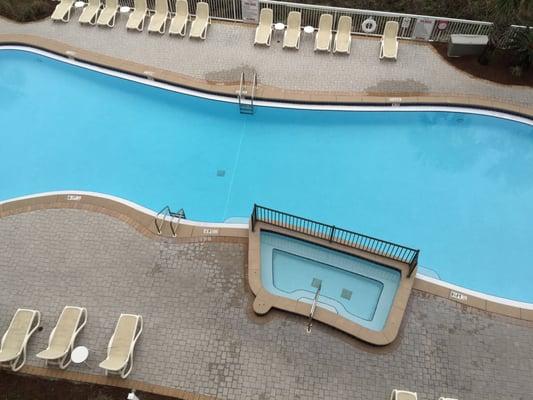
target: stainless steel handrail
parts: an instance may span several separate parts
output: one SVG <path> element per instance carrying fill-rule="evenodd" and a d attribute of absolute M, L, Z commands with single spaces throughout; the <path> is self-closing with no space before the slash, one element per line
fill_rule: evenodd
<path fill-rule="evenodd" d="M 167 205 L 157 214 L 154 220 L 157 232 L 160 236 L 162 234 L 162 230 L 164 225 L 167 221 L 167 217 L 170 217 L 169 224 L 173 237 L 176 237 L 177 233 L 177 229 L 181 221 L 181 219 L 185 218 L 185 213 L 183 209 L 180 209 L 177 213 L 173 213 L 168 205 Z M 162 215 L 162 221 L 160 225 L 158 221 L 161 217 Z"/>
<path fill-rule="evenodd" d="M 307 332 L 309 333 L 311 332 L 313 317 L 317 306 L 318 300 L 319 295 L 321 290 L 321 284 L 320 284 L 316 292 L 312 303 L 310 312 L 308 318 Z"/>

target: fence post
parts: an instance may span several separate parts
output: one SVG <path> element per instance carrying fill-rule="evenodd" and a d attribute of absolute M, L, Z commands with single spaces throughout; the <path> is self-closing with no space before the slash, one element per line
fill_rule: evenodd
<path fill-rule="evenodd" d="M 412 274 L 418 263 L 419 251 L 420 250 L 417 250 L 415 256 L 409 265 L 409 272 L 407 277 L 410 278 Z"/>
<path fill-rule="evenodd" d="M 329 242 L 332 242 L 334 237 L 334 233 L 336 229 L 335 225 L 334 227 L 333 225 L 331 228 L 330 238 L 329 236 Z"/>
<path fill-rule="evenodd" d="M 251 218 L 252 226 L 252 232 L 256 231 L 255 230 L 255 225 L 257 217 L 257 206 L 255 203 L 254 206 Z"/>

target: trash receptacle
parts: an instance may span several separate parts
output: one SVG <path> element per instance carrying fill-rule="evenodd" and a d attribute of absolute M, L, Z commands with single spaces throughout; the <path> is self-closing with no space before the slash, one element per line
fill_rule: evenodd
<path fill-rule="evenodd" d="M 457 57 L 469 55 L 480 55 L 488 43 L 488 35 L 472 35 L 456 34 L 452 34 L 449 41 L 447 55 L 450 57 Z"/>

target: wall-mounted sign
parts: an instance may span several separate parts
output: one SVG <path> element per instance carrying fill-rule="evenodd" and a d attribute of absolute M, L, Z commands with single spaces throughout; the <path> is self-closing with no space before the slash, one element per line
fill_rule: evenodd
<path fill-rule="evenodd" d="M 401 28 L 406 29 L 410 27 L 411 22 L 411 18 L 409 17 L 404 17 L 402 20 L 401 24 Z"/>
<path fill-rule="evenodd" d="M 242 10 L 242 18 L 244 22 L 257 23 L 259 16 L 259 0 L 241 0 Z"/>
<path fill-rule="evenodd" d="M 430 39 L 435 23 L 435 20 L 430 18 L 417 18 L 415 25 L 415 27 L 413 31 L 412 38 L 417 39 L 426 40 Z"/>

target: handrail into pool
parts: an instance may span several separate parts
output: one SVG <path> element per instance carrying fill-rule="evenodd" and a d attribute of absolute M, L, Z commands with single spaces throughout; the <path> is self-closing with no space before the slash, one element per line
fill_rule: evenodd
<path fill-rule="evenodd" d="M 420 250 L 415 249 L 366 235 L 323 223 L 254 204 L 253 211 L 251 217 L 252 231 L 254 231 L 256 222 L 262 222 L 273 225 L 335 243 L 350 247 L 397 261 L 405 263 L 409 265 L 409 271 L 407 277 L 410 278 L 418 263 L 419 254 Z"/>

